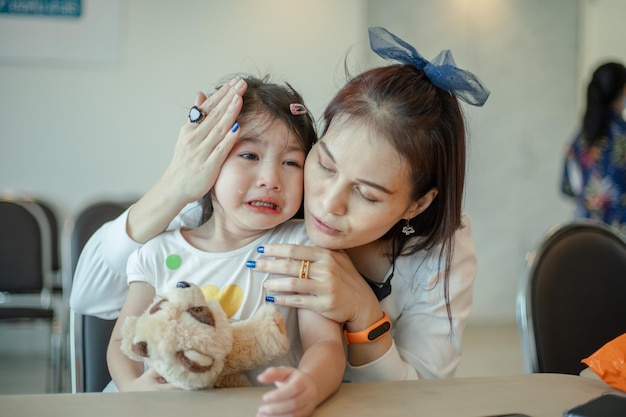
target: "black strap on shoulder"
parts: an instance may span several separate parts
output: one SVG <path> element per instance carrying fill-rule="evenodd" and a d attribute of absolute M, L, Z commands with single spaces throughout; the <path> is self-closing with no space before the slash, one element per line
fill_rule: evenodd
<path fill-rule="evenodd" d="M 391 281 L 394 275 L 395 269 L 395 262 L 397 256 L 395 252 L 395 238 L 392 245 L 393 258 L 392 265 L 392 270 L 389 276 L 382 282 L 377 282 L 370 279 L 361 273 L 361 275 L 368 284 L 376 296 L 379 302 L 386 298 L 390 294 L 392 290 Z"/>

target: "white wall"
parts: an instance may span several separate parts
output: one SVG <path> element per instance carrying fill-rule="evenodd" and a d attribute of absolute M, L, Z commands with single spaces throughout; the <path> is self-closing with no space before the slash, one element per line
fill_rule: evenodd
<path fill-rule="evenodd" d="M 0 189 L 29 189 L 52 196 L 72 213 L 95 196 L 122 193 L 140 194 L 149 187 L 168 163 L 180 127 L 184 122 L 198 90 L 208 91 L 225 75 L 243 71 L 257 74 L 271 72 L 277 81 L 287 80 L 303 93 L 315 114 L 319 114 L 344 79 L 335 75 L 348 46 L 362 40 L 366 32 L 362 4 L 355 0 L 337 2 L 330 0 L 299 2 L 284 0 L 256 0 L 220 1 L 186 0 L 178 2 L 163 0 L 121 0 L 121 40 L 119 63 L 102 67 L 44 60 L 27 64 L 14 60 L 0 60 L 0 135 L 3 150 L 0 154 Z M 89 13 L 93 4 L 100 0 L 84 0 L 85 12 Z M 42 34 L 33 32 L 26 34 L 36 40 Z"/>
<path fill-rule="evenodd" d="M 558 186 L 563 146 L 574 130 L 577 75 L 577 39 L 578 5 L 570 0 L 533 1 L 465 0 L 427 1 L 415 2 L 407 0 L 393 3 L 371 2 L 375 7 L 369 15 L 370 23 L 395 28 L 414 43 L 425 57 L 432 58 L 442 49 L 451 48 L 458 65 L 477 74 L 493 92 L 483 109 L 465 106 L 470 134 L 470 155 L 465 207 L 472 219 L 479 260 L 479 271 L 475 287 L 475 306 L 471 321 L 476 323 L 515 322 L 515 296 L 519 280 L 525 268 L 525 255 L 539 240 L 548 228 L 568 217 L 569 208 L 559 195 Z"/>
<path fill-rule="evenodd" d="M 570 206 L 558 193 L 563 148 L 577 127 L 579 83 L 591 62 L 608 53 L 621 54 L 626 29 L 619 17 L 626 14 L 625 6 L 620 0 L 473 0 L 317 1 L 261 0 L 211 1 L 119 0 L 122 6 L 120 58 L 117 64 L 100 67 L 43 61 L 35 64 L 0 60 L 0 189 L 30 190 L 51 197 L 71 214 L 98 195 L 139 194 L 148 188 L 168 163 L 177 134 L 198 89 L 208 90 L 224 75 L 235 72 L 271 72 L 276 80 L 287 79 L 303 93 L 316 117 L 344 79 L 343 64 L 346 53 L 354 68 L 380 63 L 368 50 L 367 26 L 384 26 L 413 44 L 426 58 L 432 58 L 442 49 L 450 48 L 459 66 L 477 73 L 493 93 L 483 109 L 466 107 L 470 138 L 470 158 L 466 210 L 472 217 L 479 259 L 479 273 L 475 289 L 474 323 L 514 323 L 514 302 L 517 283 L 524 270 L 524 256 L 551 226 L 569 218 Z M 95 0 L 85 0 L 86 13 Z"/>
<path fill-rule="evenodd" d="M 581 6 L 580 51 L 580 98 L 584 97 L 584 87 L 588 84 L 594 70 L 601 64 L 608 61 L 615 60 L 622 63 L 626 62 L 626 26 L 624 22 L 626 15 L 626 3 L 622 0 L 581 0 Z"/>

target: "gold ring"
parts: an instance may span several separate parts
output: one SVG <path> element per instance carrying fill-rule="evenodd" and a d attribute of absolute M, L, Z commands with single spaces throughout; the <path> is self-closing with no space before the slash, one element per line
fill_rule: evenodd
<path fill-rule="evenodd" d="M 310 261 L 306 260 L 302 260 L 301 263 L 300 269 L 299 276 L 301 279 L 309 279 Z"/>

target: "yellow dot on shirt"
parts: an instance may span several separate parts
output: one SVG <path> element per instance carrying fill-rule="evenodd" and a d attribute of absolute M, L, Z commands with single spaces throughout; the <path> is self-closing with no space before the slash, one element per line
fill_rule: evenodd
<path fill-rule="evenodd" d="M 168 255 L 165 261 L 166 265 L 170 270 L 174 270 L 178 269 L 181 265 L 182 264 L 182 260 L 180 256 L 176 254 L 170 254 L 172 255 Z"/>

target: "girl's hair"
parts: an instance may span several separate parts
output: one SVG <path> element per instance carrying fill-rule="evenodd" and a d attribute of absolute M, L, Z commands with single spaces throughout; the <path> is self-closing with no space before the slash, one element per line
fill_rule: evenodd
<path fill-rule="evenodd" d="M 323 134 L 327 131 L 332 120 L 341 115 L 365 124 L 394 146 L 410 167 L 411 197 L 416 202 L 434 187 L 438 192 L 431 205 L 411 222 L 417 234 L 406 236 L 402 231 L 406 221 L 397 222 L 382 238 L 390 243 L 389 251 L 392 262 L 396 256 L 413 254 L 418 251 L 431 249 L 440 243 L 439 263 L 444 265 L 444 286 L 448 316 L 451 321 L 448 285 L 450 265 L 453 251 L 453 240 L 456 230 L 462 227 L 461 221 L 462 199 L 464 190 L 466 159 L 465 124 L 457 98 L 448 92 L 433 86 L 423 72 L 411 64 L 398 64 L 373 69 L 356 76 L 337 94 L 324 112 L 325 124 Z"/>
<path fill-rule="evenodd" d="M 598 67 L 593 74 L 592 79 L 587 88 L 587 97 L 586 110 L 584 114 L 582 131 L 584 139 L 590 144 L 592 144 L 608 133 L 608 129 L 615 111 L 613 107 L 614 102 L 623 94 L 626 83 L 626 67 L 619 63 L 609 62 Z"/>
<path fill-rule="evenodd" d="M 243 104 L 238 119 L 248 121 L 252 120 L 256 117 L 266 117 L 272 120 L 281 120 L 302 146 L 306 156 L 317 140 L 317 136 L 314 120 L 309 111 L 294 115 L 290 109 L 291 104 L 305 105 L 301 95 L 288 83 L 278 84 L 270 82 L 269 74 L 259 78 L 247 75 L 239 75 L 247 84 L 247 89 L 243 96 Z M 202 223 L 206 222 L 212 215 L 211 191 L 201 198 L 202 212 Z M 297 213 L 295 217 L 302 216 Z"/>

